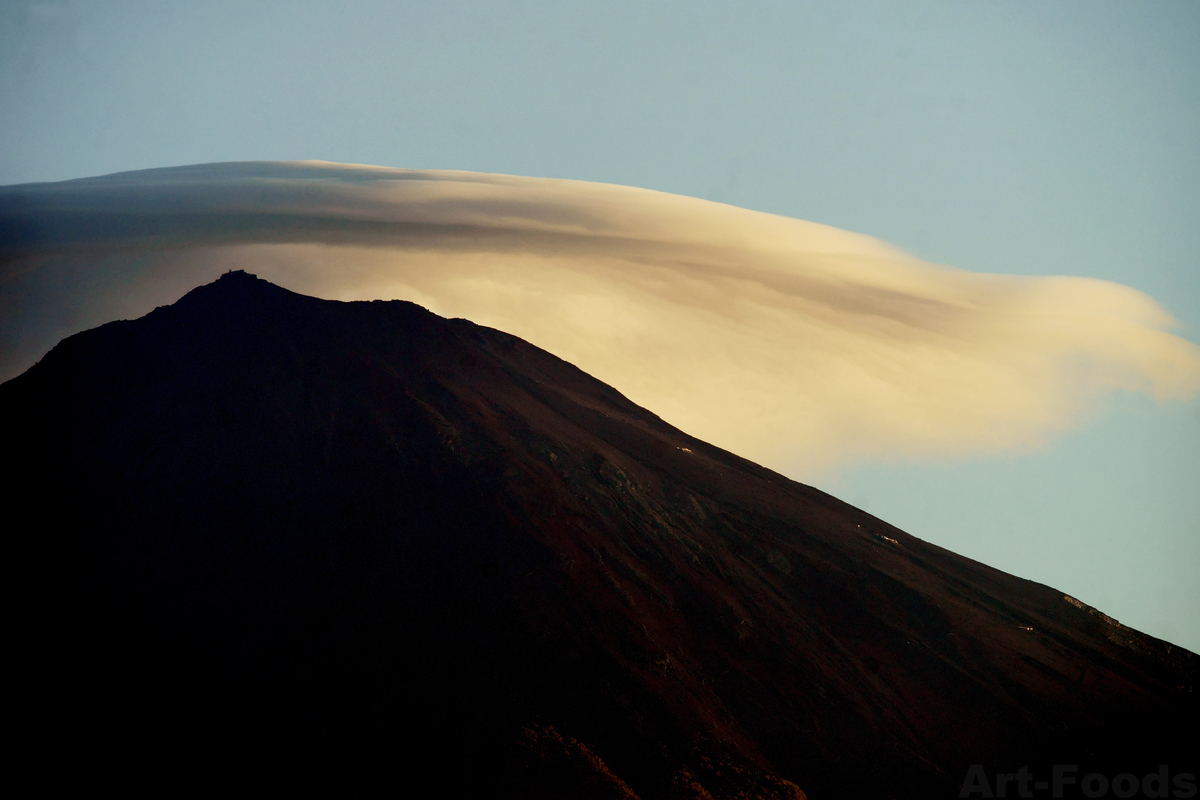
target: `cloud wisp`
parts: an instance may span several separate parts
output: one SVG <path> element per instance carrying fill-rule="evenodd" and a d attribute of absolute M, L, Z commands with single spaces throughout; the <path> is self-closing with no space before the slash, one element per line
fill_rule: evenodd
<path fill-rule="evenodd" d="M 1116 390 L 1143 392 L 1160 400 L 1189 397 L 1200 391 L 1200 347 L 1169 332 L 1176 323 L 1152 299 L 1128 287 L 1092 279 L 979 274 L 923 262 L 875 239 L 821 225 L 675 195 L 605 184 L 444 171 L 419 171 L 314 162 L 255 162 L 151 170 L 84 180 L 0 187 L 0 380 L 22 371 L 65 335 L 117 318 L 139 315 L 230 269 L 245 269 L 296 291 L 337 299 L 401 298 L 516 334 L 572 362 L 688 432 L 797 478 L 862 459 L 921 458 L 1029 450 L 1084 418 L 1102 396 Z"/>

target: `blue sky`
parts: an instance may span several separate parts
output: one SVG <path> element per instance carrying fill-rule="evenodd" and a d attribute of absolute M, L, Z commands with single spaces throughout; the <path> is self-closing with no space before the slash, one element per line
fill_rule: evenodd
<path fill-rule="evenodd" d="M 1200 343 L 1200 19 L 1196 3 L 998 2 L 655 4 L 184 2 L 10 2 L 0 10 L 0 184 L 58 180 L 142 168 L 217 161 L 309 159 L 578 179 L 645 187 L 806 219 L 878 237 L 927 260 L 979 272 L 1089 276 L 1122 283 L 1151 295 L 1181 322 L 1183 337 Z M 1141 396 L 1117 395 L 1104 408 L 1036 453 L 929 463 L 861 464 L 826 476 L 818 485 L 923 538 L 1070 593 L 1135 627 L 1200 651 L 1200 402 L 1159 404 Z"/>

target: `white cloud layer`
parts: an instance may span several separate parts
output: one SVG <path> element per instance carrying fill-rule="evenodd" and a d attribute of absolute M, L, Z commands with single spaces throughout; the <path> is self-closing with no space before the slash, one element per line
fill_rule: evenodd
<path fill-rule="evenodd" d="M 335 299 L 401 298 L 516 334 L 572 362 L 689 433 L 798 478 L 859 459 L 926 458 L 1031 449 L 1080 420 L 1107 392 L 1130 389 L 1162 400 L 1189 397 L 1200 391 L 1200 348 L 1169 332 L 1175 321 L 1149 297 L 1125 286 L 1091 279 L 978 274 L 922 262 L 878 240 L 822 225 L 649 190 L 571 181 L 304 162 L 223 164 L 145 171 L 77 181 L 0 187 L 0 380 L 24 369 L 63 336 L 116 318 L 137 316 L 230 269 L 243 269 L 297 291 Z"/>

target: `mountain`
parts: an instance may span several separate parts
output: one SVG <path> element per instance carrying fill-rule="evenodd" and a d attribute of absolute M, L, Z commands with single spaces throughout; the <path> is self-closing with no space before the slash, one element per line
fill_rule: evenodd
<path fill-rule="evenodd" d="M 836 499 L 690 437 L 571 365 L 513 336 L 397 301 L 340 303 L 301 296 L 236 271 L 138 320 L 114 322 L 65 339 L 29 371 L 0 386 L 0 409 L 8 422 L 6 507 L 28 521 L 9 528 L 21 608 L 18 630 L 26 759 L 54 761 L 61 781 L 322 787 L 440 796 L 627 798 L 954 798 L 983 779 L 1003 797 L 996 775 L 1026 767 L 1042 782 L 1057 764 L 1105 774 L 1192 770 L 1200 657 L 1121 625 L 1075 599 L 928 544 Z"/>

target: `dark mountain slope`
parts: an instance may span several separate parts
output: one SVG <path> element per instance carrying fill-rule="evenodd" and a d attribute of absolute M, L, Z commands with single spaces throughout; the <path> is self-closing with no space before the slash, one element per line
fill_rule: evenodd
<path fill-rule="evenodd" d="M 1022 580 L 929 545 L 835 499 L 689 437 L 572 366 L 514 337 L 401 302 L 338 303 L 299 296 L 243 273 L 231 273 L 142 318 L 71 336 L 28 372 L 0 387 L 0 409 L 10 424 L 8 508 L 35 508 L 34 523 L 12 536 L 32 607 L 23 629 L 36 753 L 62 753 L 65 773 L 131 778 L 156 763 L 181 776 L 214 781 L 248 766 L 268 785 L 294 779 L 412 790 L 429 777 L 445 796 L 598 797 L 793 797 L 796 784 L 812 798 L 955 797 L 971 763 L 1009 773 L 1026 764 L 1043 780 L 1054 763 L 1113 773 L 1187 767 L 1196 711 L 1197 656 L 1121 626 L 1048 587 Z"/>

